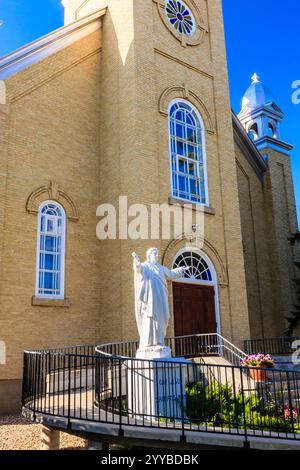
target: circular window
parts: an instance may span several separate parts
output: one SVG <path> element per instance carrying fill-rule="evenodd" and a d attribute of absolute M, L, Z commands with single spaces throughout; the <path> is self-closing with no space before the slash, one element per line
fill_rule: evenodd
<path fill-rule="evenodd" d="M 175 29 L 178 33 L 183 34 L 187 36 L 191 36 L 195 33 L 196 25 L 195 19 L 193 15 L 187 6 L 180 0 L 166 0 L 166 4 L 165 8 L 167 17 L 169 22 Z"/>
<path fill-rule="evenodd" d="M 212 282 L 212 276 L 211 272 L 207 263 L 201 256 L 201 255 L 193 251 L 185 251 L 178 256 L 175 261 L 173 266 L 174 268 L 183 267 L 189 267 L 189 270 L 184 273 L 184 278 L 192 279 L 202 281 L 207 281 Z"/>

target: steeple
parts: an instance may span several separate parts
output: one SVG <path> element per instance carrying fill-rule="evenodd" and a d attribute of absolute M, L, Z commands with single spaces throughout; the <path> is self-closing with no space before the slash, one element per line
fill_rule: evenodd
<path fill-rule="evenodd" d="M 274 102 L 274 98 L 271 92 L 261 81 L 259 76 L 255 73 L 252 77 L 252 82 L 251 84 L 245 93 L 242 103 L 242 110 L 248 109 L 253 110 L 261 106 Z"/>
<path fill-rule="evenodd" d="M 254 74 L 251 78 L 253 82 L 260 82 L 260 77 L 256 74 L 258 73 L 254 73 Z"/>
<path fill-rule="evenodd" d="M 245 93 L 242 100 L 242 108 L 238 116 L 240 121 L 251 138 L 255 143 L 259 150 L 266 148 L 273 148 L 281 151 L 286 150 L 290 151 L 293 147 L 280 140 L 280 124 L 283 120 L 284 114 L 276 104 L 273 94 L 265 84 L 261 80 L 258 74 L 256 73 L 251 77 L 252 82 Z"/>

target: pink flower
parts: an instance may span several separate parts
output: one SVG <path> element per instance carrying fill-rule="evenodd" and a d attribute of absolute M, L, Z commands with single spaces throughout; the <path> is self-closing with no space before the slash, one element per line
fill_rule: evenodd
<path fill-rule="evenodd" d="M 287 419 L 291 419 L 293 417 L 294 420 L 297 420 L 298 418 L 298 409 L 296 408 L 291 409 L 288 405 L 285 405 L 283 411 L 284 417 L 287 421 Z"/>
<path fill-rule="evenodd" d="M 258 354 L 250 354 L 246 356 L 241 360 L 241 364 L 242 366 L 263 367 L 274 367 L 274 361 L 271 355 L 267 354 L 267 355 L 260 353 L 256 353 Z"/>

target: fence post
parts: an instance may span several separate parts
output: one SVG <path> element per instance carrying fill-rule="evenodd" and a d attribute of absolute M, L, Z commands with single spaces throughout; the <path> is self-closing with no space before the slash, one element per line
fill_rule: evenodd
<path fill-rule="evenodd" d="M 121 438 L 124 434 L 122 427 L 122 379 L 121 372 L 122 374 L 121 364 L 121 360 L 119 357 L 118 361 L 119 371 L 119 435 Z"/>
<path fill-rule="evenodd" d="M 36 416 L 36 396 L 37 378 L 37 353 L 35 353 L 34 356 L 34 390 L 34 394 L 33 399 L 34 397 L 33 404 L 34 402 L 33 408 L 34 406 L 33 413 L 33 418 L 35 422 Z"/>
<path fill-rule="evenodd" d="M 245 404 L 244 384 L 243 370 L 242 367 L 240 367 L 240 371 L 241 389 L 242 394 L 243 412 L 244 430 L 245 439 L 244 444 L 244 449 L 250 449 L 250 444 L 248 440 L 247 427 L 246 415 Z M 248 381 L 248 376 L 247 379 Z"/>
<path fill-rule="evenodd" d="M 290 377 L 290 372 L 286 371 L 285 374 L 286 374 L 286 378 L 288 391 L 289 409 L 290 417 L 292 425 L 292 431 L 294 435 L 295 433 L 294 423 L 293 406 L 291 394 Z"/>
<path fill-rule="evenodd" d="M 71 400 L 71 358 L 69 354 L 67 355 L 68 359 L 68 429 L 70 426 L 70 418 Z M 64 357 L 64 361 L 65 363 L 65 359 Z"/>
<path fill-rule="evenodd" d="M 180 439 L 182 443 L 186 443 L 185 426 L 185 419 L 184 400 L 184 392 L 183 388 L 184 384 L 182 373 L 182 365 L 181 363 L 179 364 L 180 368 L 180 391 L 181 411 L 181 420 L 182 434 L 180 438 Z"/>
<path fill-rule="evenodd" d="M 25 351 L 23 354 L 23 377 L 22 390 L 22 394 L 21 403 L 23 408 L 25 401 L 25 389 L 27 388 L 27 394 L 28 392 L 28 385 L 27 387 L 28 380 L 28 373 L 27 358 L 27 354 Z"/>

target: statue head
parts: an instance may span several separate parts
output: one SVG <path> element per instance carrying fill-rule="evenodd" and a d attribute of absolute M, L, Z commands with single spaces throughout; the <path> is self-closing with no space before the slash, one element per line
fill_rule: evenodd
<path fill-rule="evenodd" d="M 152 264 L 157 264 L 158 262 L 158 249 L 156 248 L 152 248 L 148 249 L 146 254 L 147 262 L 151 263 Z"/>

